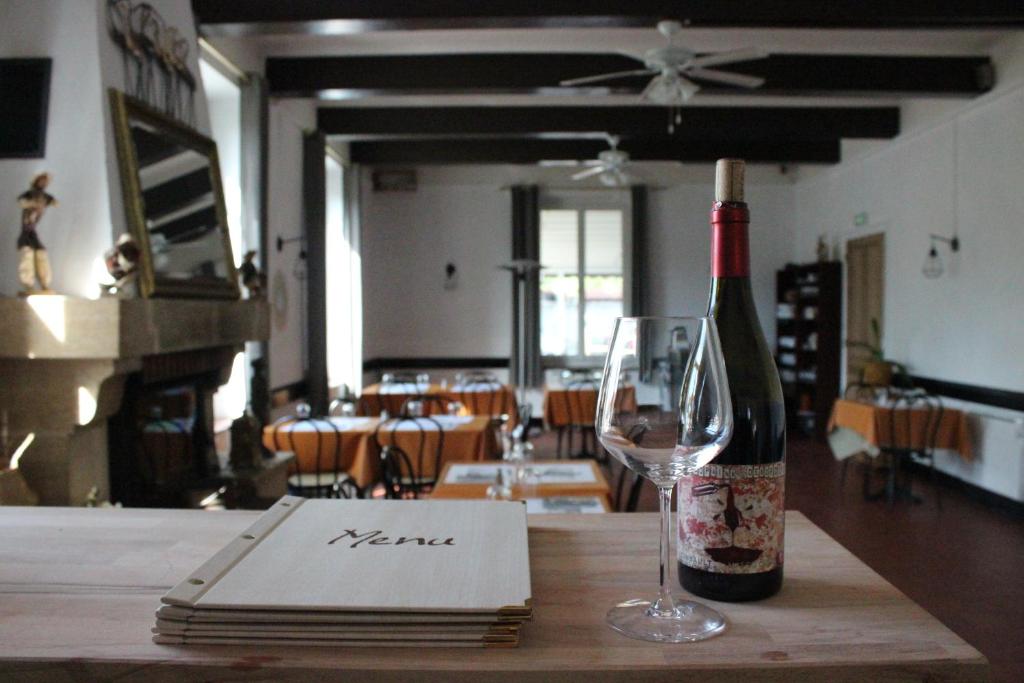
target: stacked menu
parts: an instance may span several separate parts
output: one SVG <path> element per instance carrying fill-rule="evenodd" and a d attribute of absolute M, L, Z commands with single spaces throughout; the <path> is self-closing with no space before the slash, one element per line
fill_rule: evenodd
<path fill-rule="evenodd" d="M 515 502 L 463 500 L 439 501 L 310 500 L 286 495 L 252 525 L 162 598 L 163 605 L 157 610 L 154 641 L 165 644 L 229 644 L 362 646 L 517 647 L 520 627 L 532 614 L 525 505 Z"/>

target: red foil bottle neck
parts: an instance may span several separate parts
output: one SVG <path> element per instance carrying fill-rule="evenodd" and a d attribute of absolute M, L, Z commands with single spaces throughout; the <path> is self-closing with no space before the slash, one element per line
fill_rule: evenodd
<path fill-rule="evenodd" d="M 711 210 L 712 244 L 712 278 L 731 277 L 749 277 L 749 238 L 748 234 L 749 218 L 749 211 L 745 203 L 730 203 L 716 202 Z"/>

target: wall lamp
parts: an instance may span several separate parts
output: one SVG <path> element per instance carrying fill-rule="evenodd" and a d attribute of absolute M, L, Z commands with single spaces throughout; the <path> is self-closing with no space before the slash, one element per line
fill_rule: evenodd
<path fill-rule="evenodd" d="M 948 244 L 952 254 L 959 251 L 960 243 L 958 238 L 955 234 L 951 239 L 940 235 L 930 234 L 930 247 L 926 259 L 922 268 L 922 273 L 926 278 L 933 279 L 940 277 L 944 271 L 944 266 L 943 261 L 936 247 L 936 242 L 940 242 Z"/>

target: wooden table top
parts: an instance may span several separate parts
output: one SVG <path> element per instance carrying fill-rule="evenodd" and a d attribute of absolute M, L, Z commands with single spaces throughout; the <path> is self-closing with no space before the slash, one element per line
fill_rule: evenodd
<path fill-rule="evenodd" d="M 984 657 L 798 513 L 787 513 L 787 576 L 781 593 L 765 601 L 745 604 L 715 604 L 731 622 L 725 635 L 696 644 L 657 644 L 628 639 L 603 624 L 606 609 L 625 598 L 652 597 L 656 590 L 658 522 L 655 514 L 549 515 L 530 517 L 530 546 L 535 618 L 524 626 L 520 648 L 479 650 L 218 646 L 163 646 L 152 643 L 150 631 L 160 596 L 253 522 L 258 513 L 128 509 L 0 508 L 0 679 L 157 681 L 204 680 L 265 680 L 592 681 L 879 680 L 986 680 L 989 667 Z"/>
<path fill-rule="evenodd" d="M 594 460 L 536 460 L 529 462 L 527 466 L 540 466 L 562 464 L 574 464 L 589 465 L 594 477 L 592 482 L 546 484 L 536 484 L 525 492 L 527 497 L 574 496 L 597 496 L 603 499 L 606 505 L 611 502 L 611 490 L 606 478 Z M 436 485 L 430 494 L 431 498 L 460 499 L 486 499 L 486 491 L 491 483 L 445 483 L 452 465 L 480 464 L 492 466 L 506 463 L 495 461 L 480 463 L 475 461 L 447 462 Z M 518 487 L 513 486 L 513 498 L 520 498 Z"/>

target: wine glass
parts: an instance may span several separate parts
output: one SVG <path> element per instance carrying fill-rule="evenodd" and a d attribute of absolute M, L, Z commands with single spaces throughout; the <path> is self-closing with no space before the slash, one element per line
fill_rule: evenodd
<path fill-rule="evenodd" d="M 713 460 L 730 441 L 733 425 L 730 395 L 717 329 L 712 318 L 643 317 L 618 319 L 606 360 L 594 423 L 601 444 L 630 470 L 652 481 L 658 489 L 661 515 L 660 588 L 657 600 L 628 600 L 609 610 L 606 623 L 621 633 L 639 639 L 666 642 L 698 641 L 722 633 L 727 623 L 722 615 L 705 605 L 688 601 L 675 601 L 670 590 L 671 496 L 676 481 Z"/>

